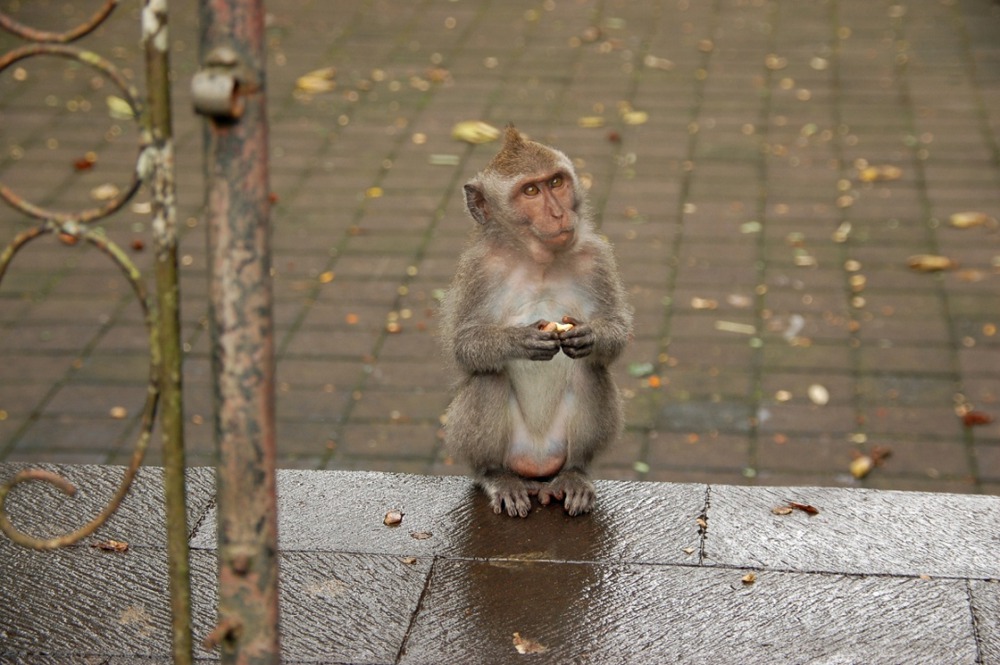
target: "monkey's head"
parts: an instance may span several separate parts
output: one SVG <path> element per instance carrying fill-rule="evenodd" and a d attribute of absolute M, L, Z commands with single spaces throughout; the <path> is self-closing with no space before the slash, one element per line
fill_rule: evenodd
<path fill-rule="evenodd" d="M 485 229 L 502 237 L 511 234 L 534 247 L 540 246 L 551 252 L 558 252 L 573 246 L 581 227 L 580 209 L 584 202 L 584 194 L 570 159 L 561 151 L 524 138 L 513 125 L 507 125 L 503 146 L 483 170 L 464 187 L 468 209 L 473 218 Z"/>

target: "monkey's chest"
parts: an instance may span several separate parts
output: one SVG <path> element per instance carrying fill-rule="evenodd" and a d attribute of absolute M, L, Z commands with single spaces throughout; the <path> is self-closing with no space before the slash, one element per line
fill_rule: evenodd
<path fill-rule="evenodd" d="M 520 271 L 515 271 L 508 277 L 505 287 L 496 295 L 495 310 L 505 325 L 527 325 L 542 319 L 549 321 L 560 321 L 564 315 L 584 320 L 590 319 L 591 307 L 587 306 L 588 300 L 578 284 L 568 276 L 540 280 L 536 276 Z"/>

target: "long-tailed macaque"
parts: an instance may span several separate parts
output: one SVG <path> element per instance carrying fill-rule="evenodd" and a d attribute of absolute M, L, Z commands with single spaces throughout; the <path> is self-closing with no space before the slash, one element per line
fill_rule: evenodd
<path fill-rule="evenodd" d="M 462 255 L 443 307 L 442 336 L 445 350 L 463 374 L 446 416 L 446 443 L 470 464 L 495 513 L 526 517 L 534 495 L 543 504 L 561 500 L 570 516 L 590 512 L 596 495 L 586 471 L 595 454 L 613 442 L 622 428 L 624 409 L 608 367 L 622 352 L 631 334 L 632 316 L 610 244 L 595 234 L 585 200 L 585 192 L 566 154 L 525 138 L 512 125 L 507 127 L 502 148 L 485 169 L 464 186 L 468 210 L 477 224 L 473 239 Z"/>

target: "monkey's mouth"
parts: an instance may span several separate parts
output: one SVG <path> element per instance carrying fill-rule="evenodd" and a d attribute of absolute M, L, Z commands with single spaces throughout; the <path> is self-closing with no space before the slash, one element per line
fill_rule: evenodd
<path fill-rule="evenodd" d="M 539 234 L 539 239 L 546 244 L 556 246 L 564 246 L 572 242 L 575 236 L 575 227 L 568 227 L 549 234 Z"/>

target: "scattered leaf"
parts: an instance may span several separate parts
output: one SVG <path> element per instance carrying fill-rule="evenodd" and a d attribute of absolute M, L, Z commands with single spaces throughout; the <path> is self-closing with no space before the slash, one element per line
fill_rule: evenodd
<path fill-rule="evenodd" d="M 432 533 L 428 532 L 411 532 L 411 537 L 417 540 L 426 540 L 432 538 Z"/>
<path fill-rule="evenodd" d="M 862 479 L 870 473 L 874 466 L 874 461 L 870 456 L 862 454 L 855 458 L 851 463 L 849 468 L 852 475 L 858 479 Z"/>
<path fill-rule="evenodd" d="M 112 95 L 105 98 L 110 117 L 120 120 L 129 120 L 135 117 L 134 109 L 128 101 L 120 97 Z"/>
<path fill-rule="evenodd" d="M 889 458 L 892 454 L 892 449 L 887 446 L 882 446 L 876 445 L 870 450 L 869 455 L 871 458 L 874 466 L 882 466 L 887 458 Z"/>
<path fill-rule="evenodd" d="M 755 573 L 748 573 L 741 578 L 741 582 L 745 585 L 753 585 L 756 581 L 756 577 Z"/>
<path fill-rule="evenodd" d="M 399 560 L 404 564 L 409 565 L 413 565 L 417 563 L 417 557 L 407 556 L 409 557 L 404 557 Z"/>
<path fill-rule="evenodd" d="M 669 71 L 674 69 L 675 65 L 672 61 L 666 58 L 658 57 L 651 55 L 647 55 L 644 57 L 643 64 L 648 68 Z"/>
<path fill-rule="evenodd" d="M 623 122 L 628 125 L 640 125 L 648 122 L 649 117 L 647 112 L 643 111 L 628 111 L 622 115 Z"/>
<path fill-rule="evenodd" d="M 479 144 L 486 143 L 497 140 L 500 135 L 500 130 L 482 121 L 471 120 L 459 122 L 453 127 L 451 135 L 453 139 L 463 141 L 472 144 Z"/>
<path fill-rule="evenodd" d="M 109 540 L 93 543 L 91 546 L 96 549 L 103 551 L 122 553 L 126 552 L 129 548 L 129 544 L 127 542 L 114 540 L 109 539 Z"/>
<path fill-rule="evenodd" d="M 333 281 L 335 277 L 335 273 L 332 271 L 326 271 L 321 273 L 318 278 L 320 283 L 325 284 L 329 283 Z"/>
<path fill-rule="evenodd" d="M 697 550 L 693 547 L 689 547 L 681 549 L 686 555 L 691 555 Z"/>
<path fill-rule="evenodd" d="M 84 156 L 74 161 L 74 169 L 77 171 L 86 171 L 91 169 L 97 163 L 97 155 L 93 152 L 87 152 Z"/>
<path fill-rule="evenodd" d="M 655 370 L 653 363 L 631 363 L 628 367 L 628 371 L 629 375 L 635 378 L 644 378 L 653 374 Z"/>
<path fill-rule="evenodd" d="M 386 332 L 393 334 L 397 334 L 402 332 L 402 328 L 401 324 L 397 321 L 389 321 L 386 325 Z"/>
<path fill-rule="evenodd" d="M 864 168 L 859 171 L 858 178 L 860 181 L 869 183 L 874 182 L 898 180 L 902 175 L 902 169 L 892 165 L 872 165 Z"/>
<path fill-rule="evenodd" d="M 140 252 L 144 250 L 145 246 L 144 241 L 140 238 L 134 238 L 130 244 L 131 249 L 136 252 Z"/>
<path fill-rule="evenodd" d="M 818 384 L 811 384 L 808 389 L 808 395 L 810 400 L 815 404 L 821 406 L 826 405 L 830 399 L 829 391 L 822 385 Z"/>
<path fill-rule="evenodd" d="M 965 413 L 962 417 L 963 425 L 968 428 L 989 424 L 993 422 L 993 417 L 986 413 L 981 411 L 972 410 Z"/>
<path fill-rule="evenodd" d="M 995 225 L 997 221 L 984 213 L 976 211 L 965 211 L 955 213 L 949 216 L 949 223 L 953 228 L 964 229 L 987 225 Z"/>
<path fill-rule="evenodd" d="M 91 189 L 90 195 L 93 200 L 98 201 L 109 201 L 119 196 L 120 192 L 119 188 L 115 184 L 107 183 Z"/>
<path fill-rule="evenodd" d="M 793 509 L 799 510 L 804 512 L 811 516 L 819 514 L 819 510 L 811 505 L 797 502 L 789 501 L 788 506 Z"/>
<path fill-rule="evenodd" d="M 756 327 L 750 324 L 746 324 L 721 320 L 715 322 L 714 326 L 717 331 L 728 332 L 747 335 L 754 335 L 757 331 Z"/>
<path fill-rule="evenodd" d="M 952 269 L 958 266 L 953 260 L 945 256 L 939 255 L 921 254 L 910 256 L 907 261 L 907 265 L 912 269 L 924 272 L 934 272 Z"/>
<path fill-rule="evenodd" d="M 79 241 L 79 237 L 70 233 L 60 232 L 58 235 L 59 240 L 64 244 L 70 246 L 76 245 Z"/>
<path fill-rule="evenodd" d="M 691 300 L 691 308 L 698 310 L 714 310 L 718 308 L 719 304 L 717 300 L 697 297 L 693 297 Z"/>
<path fill-rule="evenodd" d="M 600 116 L 585 116 L 578 118 L 577 123 L 580 128 L 599 128 L 604 126 L 606 122 L 604 118 Z"/>
<path fill-rule="evenodd" d="M 365 190 L 365 197 L 374 199 L 375 198 L 380 198 L 384 195 L 384 191 L 381 187 L 375 186 L 369 188 Z"/>
<path fill-rule="evenodd" d="M 383 522 L 384 525 L 389 526 L 395 526 L 399 525 L 402 521 L 404 515 L 401 511 L 395 510 L 389 510 L 385 515 Z"/>
<path fill-rule="evenodd" d="M 116 406 L 111 408 L 109 412 L 109 416 L 113 419 L 118 420 L 122 420 L 126 418 L 128 414 L 127 409 L 122 406 Z"/>
<path fill-rule="evenodd" d="M 296 81 L 296 90 L 310 95 L 333 91 L 336 87 L 335 76 L 337 70 L 333 67 L 326 67 L 309 72 L 299 77 Z"/>
<path fill-rule="evenodd" d="M 546 652 L 549 648 L 534 640 L 522 637 L 519 632 L 513 632 L 513 644 L 516 651 L 520 654 L 529 654 L 542 653 Z"/>
<path fill-rule="evenodd" d="M 772 514 L 783 516 L 791 514 L 793 512 L 793 508 L 787 505 L 783 506 L 778 506 L 771 509 Z"/>
<path fill-rule="evenodd" d="M 696 523 L 700 529 L 707 529 L 708 527 L 707 519 L 704 517 L 701 517 L 697 518 Z"/>

